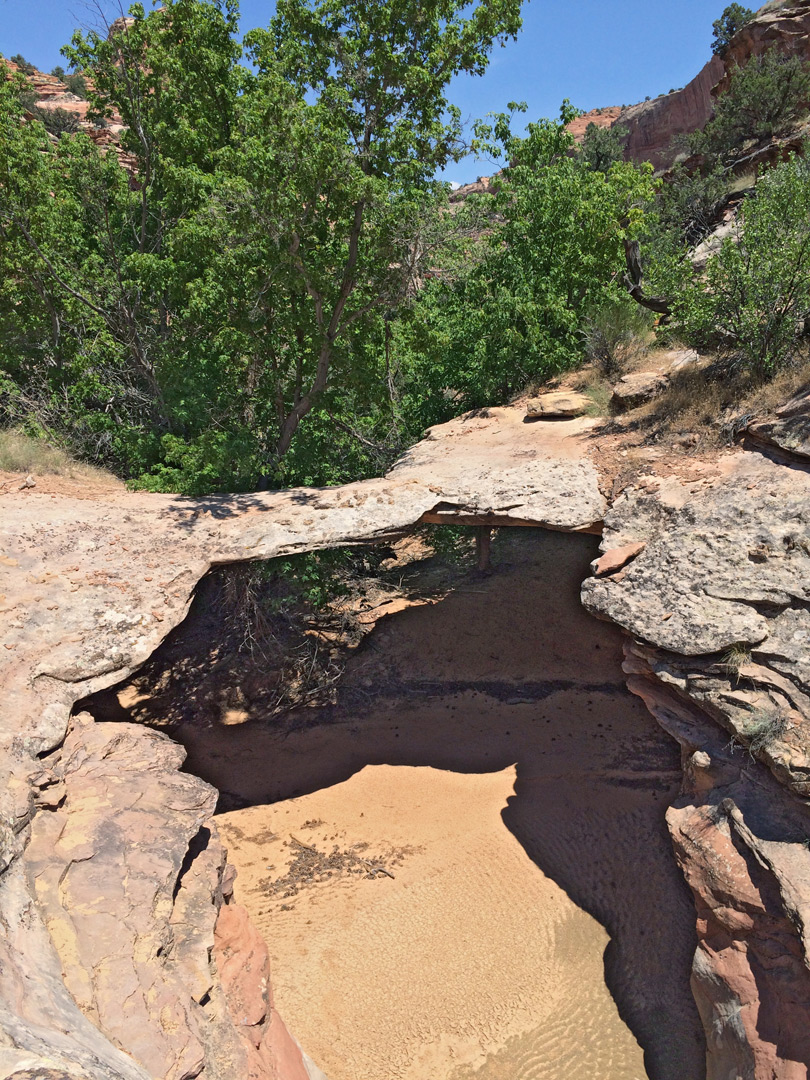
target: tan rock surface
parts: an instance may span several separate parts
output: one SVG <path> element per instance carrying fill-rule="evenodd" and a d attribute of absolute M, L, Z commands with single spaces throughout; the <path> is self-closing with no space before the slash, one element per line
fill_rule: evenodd
<path fill-rule="evenodd" d="M 554 391 L 529 400 L 526 407 L 526 416 L 531 419 L 574 418 L 585 415 L 593 403 L 586 395 L 572 391 Z"/>
<path fill-rule="evenodd" d="M 810 462 L 810 392 L 805 391 L 777 411 L 773 417 L 752 422 L 748 427 L 746 433 L 747 440 L 751 445 L 763 447 L 784 455 L 789 459 L 804 462 Z"/>
<path fill-rule="evenodd" d="M 636 636 L 659 647 L 688 656 L 721 652 L 742 641 L 758 647 L 770 635 L 770 618 L 759 611 L 762 604 L 785 609 L 810 597 L 810 560 L 803 547 L 810 544 L 807 515 L 810 498 L 810 474 L 786 469 L 754 454 L 732 454 L 713 480 L 696 491 L 672 478 L 630 488 L 616 502 L 606 521 L 604 545 L 606 551 L 643 538 L 648 547 L 628 568 L 621 581 L 609 578 L 591 579 L 583 585 L 583 602 L 592 613 L 615 621 Z"/>
<path fill-rule="evenodd" d="M 592 572 L 597 577 L 602 577 L 622 569 L 635 558 L 642 553 L 646 546 L 646 542 L 640 541 L 609 550 L 591 565 Z"/>
<path fill-rule="evenodd" d="M 37 757 L 62 745 L 71 708 L 78 699 L 116 682 L 144 661 L 186 613 L 194 586 L 211 565 L 383 538 L 436 514 L 440 520 L 478 519 L 576 529 L 594 528 L 606 507 L 580 438 L 588 428 L 576 423 L 552 436 L 543 423 L 524 430 L 519 410 L 494 410 L 464 417 L 431 432 L 385 479 L 340 488 L 190 500 L 109 490 L 62 495 L 49 492 L 47 484 L 0 493 L 0 611 L 4 619 L 0 643 L 0 686 L 3 692 L 0 740 L 0 869 L 12 863 L 15 891 L 0 889 L 0 919 L 21 934 L 21 909 L 49 911 L 38 950 L 53 972 L 64 966 L 69 991 L 99 1030 L 80 1022 L 60 977 L 45 982 L 29 1022 L 18 989 L 30 977 L 24 948 L 14 954 L 16 977 L 0 986 L 0 1016 L 17 1065 L 27 1053 L 35 1062 L 92 1060 L 91 1077 L 144 1077 L 141 1065 L 122 1066 L 115 1047 L 124 1047 L 154 1075 L 166 1080 L 188 1076 L 243 1077 L 245 1067 L 289 1070 L 297 1052 L 290 1042 L 276 1064 L 258 1047 L 248 1066 L 226 1009 L 220 1008 L 216 1023 L 199 1020 L 200 1002 L 208 992 L 215 1007 L 222 990 L 203 957 L 211 932 L 205 926 L 222 902 L 210 883 L 222 872 L 214 832 L 206 850 L 194 851 L 193 840 L 210 816 L 213 792 L 175 771 L 181 762 L 168 754 L 154 777 L 146 755 L 141 776 L 134 746 L 122 757 L 95 744 L 103 730 L 85 732 L 89 747 L 70 741 L 66 776 L 44 772 Z M 153 782 L 153 817 L 127 803 L 140 783 Z M 134 825 L 162 838 L 157 849 L 130 842 Z M 24 851 L 32 895 L 20 898 L 19 856 Z M 68 1038 L 51 1029 L 49 1016 L 63 1016 Z M 179 799 L 177 821 L 165 820 L 172 799 Z M 284 1041 L 284 1031 L 277 1031 L 273 1053 Z M 277 1013 L 270 1012 L 270 1030 L 278 1029 Z M 50 810 L 35 816 L 37 804 Z"/>
<path fill-rule="evenodd" d="M 623 376 L 613 388 L 612 403 L 620 409 L 633 409 L 650 401 L 664 392 L 669 384 L 667 377 L 658 372 L 648 371 L 642 371 Z"/>
<path fill-rule="evenodd" d="M 82 1073 L 94 1080 L 205 1076 L 219 1080 L 309 1067 L 284 1033 L 261 985 L 265 965 L 255 938 L 228 907 L 224 859 L 213 829 L 204 847 L 196 840 L 209 826 L 212 792 L 178 770 L 179 760 L 141 729 L 117 728 L 113 746 L 103 725 L 77 726 L 53 763 L 38 757 L 61 747 L 74 701 L 117 682 L 146 659 L 187 610 L 193 587 L 210 565 L 379 538 L 422 521 L 530 525 L 575 532 L 597 529 L 606 509 L 586 446 L 598 447 L 590 420 L 525 423 L 518 409 L 492 409 L 467 415 L 434 430 L 383 479 L 336 489 L 188 500 L 110 490 L 92 497 L 52 495 L 45 484 L 0 495 L 0 603 L 5 620 L 0 645 L 0 681 L 5 701 L 0 725 L 0 866 L 9 867 L 0 879 L 1 1065 L 8 1077 L 30 1067 Z M 588 610 L 623 627 L 642 643 L 628 659 L 629 685 L 685 747 L 685 800 L 670 824 L 697 902 L 713 911 L 700 922 L 695 984 L 710 1042 L 710 1080 L 724 1080 L 730 1067 L 779 1080 L 795 1080 L 808 1052 L 795 1027 L 805 999 L 809 925 L 805 803 L 810 787 L 805 607 L 810 599 L 810 477 L 752 453 L 721 456 L 698 484 L 670 475 L 644 478 L 626 488 L 606 518 L 604 551 L 644 542 L 646 548 L 616 574 L 586 581 L 582 594 Z M 217 910 L 226 911 L 220 938 L 246 951 L 230 987 L 254 1021 L 237 1033 L 220 978 L 208 962 Z M 730 836 L 742 860 L 727 882 L 729 917 L 710 896 Z M 749 720 L 765 712 L 785 720 L 772 737 L 754 747 Z M 718 793 L 733 785 L 745 752 L 744 782 L 718 814 Z M 735 675 L 723 654 L 748 647 Z M 752 882 L 760 891 L 759 907 L 745 899 Z M 128 838 L 140 829 L 147 839 L 133 847 Z M 624 935 L 625 956 L 641 943 Z"/>
<path fill-rule="evenodd" d="M 676 855 L 695 897 L 699 945 L 693 964 L 693 988 L 708 1039 L 707 1080 L 726 1080 L 728 1076 L 793 1080 L 806 1074 L 810 1059 L 810 1043 L 806 1018 L 810 1004 L 809 927 L 810 857 L 806 841 L 810 823 L 807 801 L 794 799 L 780 785 L 764 776 L 747 754 L 734 749 L 691 701 L 682 687 L 665 682 L 655 651 L 629 646 L 626 664 L 629 688 L 641 697 L 664 728 L 682 743 L 685 763 L 684 795 L 667 813 Z"/>

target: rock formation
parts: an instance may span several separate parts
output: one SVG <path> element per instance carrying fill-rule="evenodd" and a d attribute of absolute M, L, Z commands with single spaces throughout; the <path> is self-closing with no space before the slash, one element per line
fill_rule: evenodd
<path fill-rule="evenodd" d="M 431 432 L 385 479 L 331 489 L 203 499 L 115 494 L 104 500 L 53 497 L 33 489 L 5 496 L 0 532 L 0 602 L 5 620 L 0 647 L 0 684 L 4 690 L 0 737 L 0 958 L 0 1078 L 28 1069 L 61 1069 L 71 1080 L 145 1077 L 292 1080 L 315 1076 L 273 1009 L 265 953 L 243 914 L 232 908 L 227 864 L 212 818 L 216 792 L 200 781 L 178 772 L 184 754 L 173 742 L 134 726 L 69 722 L 74 702 L 131 674 L 185 615 L 195 586 L 211 565 L 379 539 L 423 521 L 482 521 L 580 531 L 598 529 L 606 507 L 595 468 L 583 456 L 580 444 L 592 421 L 563 422 L 551 436 L 545 425 L 525 427 L 519 411 L 495 409 L 471 414 Z"/>
<path fill-rule="evenodd" d="M 603 546 L 608 554 L 633 542 L 646 544 L 635 559 L 617 573 L 588 580 L 582 588 L 586 608 L 623 626 L 630 636 L 625 666 L 629 688 L 643 698 L 660 723 L 682 744 L 685 793 L 667 814 L 676 855 L 695 897 L 699 946 L 693 966 L 693 987 L 708 1038 L 708 1079 L 804 1077 L 810 1058 L 807 1018 L 810 999 L 808 932 L 810 909 L 810 757 L 810 668 L 807 661 L 810 638 L 810 476 L 754 454 L 732 454 L 716 477 L 696 491 L 671 478 L 624 493 L 607 516 Z"/>
<path fill-rule="evenodd" d="M 116 154 L 121 164 L 131 172 L 136 168 L 131 156 L 123 151 L 120 144 L 120 136 L 124 128 L 122 118 L 116 113 L 101 123 L 95 123 L 88 120 L 89 102 L 70 92 L 66 84 L 54 76 L 35 70 L 31 74 L 23 73 L 31 92 L 36 99 L 36 108 L 42 110 L 61 110 L 76 116 L 79 128 L 98 146 Z M 0 56 L 0 76 L 11 77 L 22 72 L 17 64 Z M 86 79 L 88 86 L 92 89 L 92 80 Z"/>
<path fill-rule="evenodd" d="M 679 153 L 675 141 L 677 136 L 701 130 L 712 116 L 716 97 L 726 88 L 729 70 L 772 47 L 798 53 L 810 59 L 810 0 L 777 0 L 760 8 L 755 19 L 736 34 L 722 57 L 713 56 L 696 76 L 683 88 L 633 106 L 598 110 L 585 114 L 570 127 L 579 140 L 590 122 L 606 127 L 620 125 L 628 130 L 625 148 L 626 159 L 638 162 L 650 161 L 660 171 L 671 167 Z"/>
<path fill-rule="evenodd" d="M 2 495 L 0 595 L 5 620 L 0 649 L 3 710 L 0 732 L 0 922 L 0 1078 L 34 1072 L 97 1080 L 190 1077 L 301 1080 L 316 1075 L 273 1009 L 266 951 L 243 911 L 232 903 L 232 876 L 212 817 L 215 791 L 179 769 L 183 752 L 167 738 L 139 727 L 69 718 L 74 703 L 132 673 L 183 618 L 197 583 L 211 565 L 382 539 L 424 521 L 602 531 L 604 553 L 582 590 L 586 609 L 625 628 L 627 683 L 683 748 L 683 794 L 667 814 L 676 857 L 694 894 L 698 943 L 692 982 L 708 1039 L 708 1080 L 795 1080 L 810 1066 L 810 941 L 810 755 L 810 473 L 755 452 L 732 450 L 688 480 L 664 466 L 628 483 L 608 509 L 596 465 L 604 457 L 597 424 L 587 419 L 527 422 L 519 408 L 479 410 L 433 430 L 385 478 L 338 488 L 198 499 L 116 492 L 97 498 L 51 496 L 39 486 Z M 806 400 L 797 399 L 783 417 L 758 428 L 759 440 L 779 442 L 780 422 L 806 423 Z"/>

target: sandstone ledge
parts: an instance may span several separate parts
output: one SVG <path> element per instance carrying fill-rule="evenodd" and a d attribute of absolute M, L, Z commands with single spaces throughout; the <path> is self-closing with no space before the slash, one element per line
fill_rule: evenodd
<path fill-rule="evenodd" d="M 606 505 L 581 442 L 590 422 L 525 425 L 518 409 L 492 409 L 470 414 L 432 431 L 385 478 L 336 488 L 192 499 L 114 491 L 88 498 L 52 496 L 30 487 L 0 496 L 0 609 L 5 618 L 0 644 L 0 924 L 5 932 L 0 942 L 0 1078 L 31 1067 L 94 1080 L 192 1080 L 304 1080 L 320 1075 L 292 1041 L 272 1005 L 265 951 L 244 916 L 229 906 L 226 858 L 211 819 L 216 792 L 179 770 L 183 751 L 160 735 L 128 725 L 67 724 L 75 701 L 121 680 L 143 663 L 187 611 L 195 585 L 212 565 L 380 540 L 425 521 L 509 524 L 578 531 L 599 529 Z"/>

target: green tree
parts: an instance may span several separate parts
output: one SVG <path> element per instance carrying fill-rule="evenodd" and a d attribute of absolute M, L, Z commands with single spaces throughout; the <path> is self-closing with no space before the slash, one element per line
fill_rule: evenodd
<path fill-rule="evenodd" d="M 489 127 L 479 129 L 483 150 L 500 153 L 510 164 L 498 177 L 497 192 L 490 204 L 490 225 L 468 260 L 469 269 L 450 280 L 438 278 L 417 299 L 406 339 L 412 366 L 408 410 L 424 424 L 437 422 L 465 408 L 502 402 L 534 380 L 544 379 L 581 361 L 584 349 L 582 330 L 587 313 L 621 291 L 625 239 L 636 236 L 642 224 L 644 206 L 652 198 L 655 188 L 651 168 L 616 162 L 607 174 L 594 170 L 575 153 L 567 125 L 576 114 L 566 103 L 559 120 L 529 124 L 526 138 L 512 136 L 508 117 L 499 115 Z"/>
<path fill-rule="evenodd" d="M 789 160 L 773 168 L 760 179 L 754 195 L 744 200 L 737 236 L 726 240 L 718 254 L 709 261 L 703 276 L 688 275 L 678 293 L 675 309 L 684 330 L 695 342 L 714 343 L 737 355 L 756 376 L 768 376 L 792 357 L 810 313 L 810 166 L 806 159 L 792 154 Z"/>
<path fill-rule="evenodd" d="M 270 362 L 278 411 L 275 458 L 283 459 L 299 426 L 326 389 L 335 366 L 350 357 L 352 334 L 373 311 L 391 307 L 407 293 L 419 253 L 418 227 L 427 202 L 436 202 L 435 172 L 462 154 L 459 113 L 448 106 L 446 94 L 450 80 L 459 73 L 483 74 L 493 44 L 516 34 L 520 26 L 520 2 L 497 0 L 478 6 L 466 0 L 380 0 L 371 6 L 363 0 L 280 0 L 270 30 L 249 35 L 246 42 L 259 72 L 254 100 L 262 118 L 276 110 L 280 85 L 293 92 L 298 103 L 294 113 L 295 154 L 302 152 L 295 172 L 266 159 L 260 136 L 247 141 L 247 155 L 262 154 L 272 172 L 262 186 L 281 240 L 275 262 L 292 305 L 284 314 L 293 319 L 277 337 L 275 359 Z"/>
<path fill-rule="evenodd" d="M 63 75 L 63 80 L 69 92 L 73 94 L 81 99 L 86 100 L 88 96 L 88 88 L 86 80 L 83 75 L 79 73 Z"/>
<path fill-rule="evenodd" d="M 158 486 L 191 491 L 253 486 L 257 480 L 341 479 L 387 448 L 396 410 L 390 343 L 396 308 L 418 285 L 446 188 L 434 180 L 436 169 L 463 152 L 458 112 L 449 108 L 445 90 L 456 73 L 481 73 L 494 44 L 515 35 L 520 25 L 520 0 L 477 4 L 469 0 L 395 0 L 374 4 L 282 0 L 270 28 L 246 38 L 253 70 L 240 67 L 235 4 L 227 0 L 169 0 L 157 10 L 132 7 L 133 21 L 111 35 L 76 35 L 65 55 L 92 79 L 91 118 L 120 113 L 125 125 L 121 143 L 137 184 L 110 154 L 103 158 L 83 135 L 65 136 L 52 148 L 38 124 L 19 125 L 19 92 L 7 91 L 8 119 L 0 151 L 15 154 L 12 182 L 0 181 L 0 219 L 6 234 L 0 302 L 0 348 L 18 393 L 14 410 L 31 407 L 41 423 L 60 424 L 85 446 L 98 434 L 97 451 Z M 42 282 L 26 304 L 30 317 L 23 327 L 19 292 L 30 275 Z M 45 339 L 51 313 L 59 330 Z M 19 337 L 27 339 L 20 370 Z"/>
<path fill-rule="evenodd" d="M 614 125 L 610 127 L 601 127 L 591 122 L 587 127 L 583 139 L 580 150 L 583 159 L 592 169 L 607 174 L 613 164 L 624 160 L 624 149 L 629 130 L 621 125 Z"/>
<path fill-rule="evenodd" d="M 65 134 L 74 133 L 80 129 L 79 117 L 74 113 L 62 108 L 51 109 L 39 107 L 35 111 L 36 116 L 50 134 L 60 137 Z"/>
<path fill-rule="evenodd" d="M 26 75 L 31 75 L 35 74 L 37 70 L 35 65 L 29 62 L 25 57 L 20 54 L 15 54 L 10 57 L 11 62 L 17 65 L 21 72 Z"/>
<path fill-rule="evenodd" d="M 720 18 L 713 23 L 713 37 L 712 52 L 717 55 L 723 55 L 732 37 L 749 22 L 754 18 L 755 12 L 735 2 L 725 8 Z"/>
<path fill-rule="evenodd" d="M 728 87 L 718 99 L 714 114 L 696 148 L 705 149 L 714 154 L 722 154 L 734 149 L 747 139 L 764 139 L 783 133 L 806 110 L 810 101 L 810 66 L 801 56 L 782 53 L 778 48 L 773 47 L 761 55 L 753 57 L 743 66 L 732 68 Z"/>

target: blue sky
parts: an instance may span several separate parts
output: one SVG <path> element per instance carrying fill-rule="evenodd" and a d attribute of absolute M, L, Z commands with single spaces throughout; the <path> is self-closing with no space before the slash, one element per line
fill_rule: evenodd
<path fill-rule="evenodd" d="M 556 0 L 529 0 L 524 7 L 524 28 L 518 41 L 495 51 L 488 73 L 481 79 L 461 78 L 452 87 L 451 100 L 460 106 L 465 120 L 504 108 L 509 100 L 526 100 L 529 106 L 528 119 L 557 115 L 561 101 L 568 96 L 574 105 L 586 110 L 600 106 L 630 104 L 686 84 L 710 57 L 711 27 L 727 0 L 579 0 L 569 7 Z M 77 25 L 86 25 L 95 19 L 92 5 L 85 0 L 0 0 L 0 52 L 7 56 L 19 52 L 46 72 L 61 61 L 59 50 Z M 242 29 L 266 24 L 273 10 L 272 0 L 241 0 Z M 464 183 L 489 170 L 489 165 L 469 160 L 449 171 L 448 178 Z M 111 0 L 99 0 L 106 11 L 115 14 L 119 5 Z"/>

